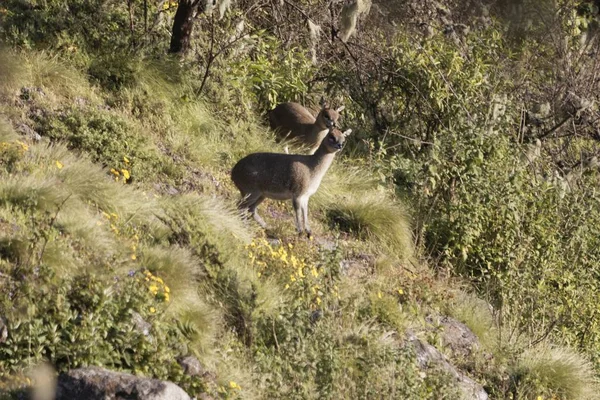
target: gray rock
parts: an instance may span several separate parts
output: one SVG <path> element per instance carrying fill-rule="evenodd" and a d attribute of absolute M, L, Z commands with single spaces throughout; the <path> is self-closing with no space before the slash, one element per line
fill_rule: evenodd
<path fill-rule="evenodd" d="M 319 237 L 315 239 L 315 242 L 323 249 L 328 250 L 326 251 L 331 251 L 335 250 L 337 246 L 336 242 L 324 238 Z"/>
<path fill-rule="evenodd" d="M 191 400 L 189 396 L 178 386 L 173 383 L 164 381 L 139 377 L 125 373 L 111 371 L 97 367 L 87 367 L 69 371 L 59 376 L 57 389 L 56 400 L 74 400 L 78 399 L 93 400 Z"/>
<path fill-rule="evenodd" d="M 409 344 L 414 350 L 419 367 L 424 370 L 434 366 L 444 371 L 455 378 L 457 385 L 463 394 L 463 399 L 476 400 L 487 400 L 488 396 L 482 386 L 470 378 L 459 371 L 453 365 L 449 363 L 445 356 L 434 347 L 422 341 L 410 333 L 407 338 Z"/>
<path fill-rule="evenodd" d="M 346 276 L 359 278 L 363 278 L 371 274 L 373 270 L 375 263 L 375 257 L 368 254 L 362 253 L 350 258 L 348 258 L 340 261 L 340 269 L 342 274 Z"/>
<path fill-rule="evenodd" d="M 205 369 L 197 358 L 192 356 L 187 356 L 179 359 L 178 362 L 180 366 L 184 369 L 184 373 L 189 376 L 202 376 L 206 373 Z"/>
<path fill-rule="evenodd" d="M 142 316 L 138 313 L 134 311 L 132 313 L 132 321 L 137 331 L 141 333 L 145 336 L 149 336 L 152 325 L 148 322 L 144 320 Z"/>
<path fill-rule="evenodd" d="M 453 357 L 468 358 L 475 352 L 479 351 L 481 348 L 478 337 L 464 324 L 457 320 L 447 316 L 440 316 L 436 317 L 430 316 L 426 319 L 432 323 L 437 324 L 441 329 L 440 335 L 443 343 L 451 352 Z"/>
<path fill-rule="evenodd" d="M 15 130 L 20 133 L 28 137 L 37 142 L 37 141 L 41 141 L 42 137 L 32 128 L 26 124 L 22 123 L 19 123 L 15 126 Z"/>

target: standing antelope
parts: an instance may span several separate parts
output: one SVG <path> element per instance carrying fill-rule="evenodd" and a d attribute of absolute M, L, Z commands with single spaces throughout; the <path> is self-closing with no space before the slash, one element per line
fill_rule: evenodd
<path fill-rule="evenodd" d="M 316 192 L 336 153 L 342 148 L 347 136 L 351 133 L 350 129 L 344 132 L 336 128 L 331 127 L 315 153 L 311 155 L 267 153 L 253 153 L 240 160 L 232 169 L 231 176 L 233 181 L 241 193 L 242 199 L 239 205 L 240 209 L 248 209 L 255 219 L 262 227 L 266 229 L 266 224 L 256 211 L 259 204 L 266 198 L 278 200 L 286 200 L 291 199 L 294 207 L 297 230 L 301 235 L 304 231 L 310 238 L 311 231 L 308 221 L 308 199 Z"/>
<path fill-rule="evenodd" d="M 331 127 L 335 127 L 341 111 L 346 107 L 342 106 L 335 109 L 329 108 L 322 97 L 320 103 L 321 109 L 316 118 L 304 107 L 297 103 L 290 102 L 277 105 L 274 109 L 269 112 L 269 117 L 270 127 L 274 130 L 281 136 L 288 139 L 295 139 L 299 142 L 310 146 L 310 154 L 313 154 L 319 146 Z"/>

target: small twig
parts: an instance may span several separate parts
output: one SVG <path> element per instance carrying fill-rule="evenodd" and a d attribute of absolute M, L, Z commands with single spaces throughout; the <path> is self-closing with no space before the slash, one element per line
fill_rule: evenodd
<path fill-rule="evenodd" d="M 316 23 L 312 18 L 307 15 L 305 11 L 291 2 L 287 0 L 284 0 L 285 4 L 289 5 L 290 6 L 296 10 L 301 14 L 308 20 L 312 22 L 313 24 L 317 24 Z"/>
<path fill-rule="evenodd" d="M 392 134 L 401 138 L 414 141 L 419 143 L 431 145 L 435 145 L 434 144 L 433 142 L 426 141 L 421 139 L 409 137 L 398 133 L 393 131 L 388 131 Z M 398 146 L 401 144 L 397 144 L 386 148 L 386 149 L 390 149 Z"/>
<path fill-rule="evenodd" d="M 147 34 L 148 32 L 148 5 L 147 0 L 144 0 L 143 5 L 144 3 L 144 33 Z"/>
<path fill-rule="evenodd" d="M 531 345 L 534 346 L 540 343 L 547 338 L 553 329 L 556 325 L 558 321 L 559 320 L 554 320 L 550 325 L 546 331 L 538 338 L 532 341 Z"/>
<path fill-rule="evenodd" d="M 136 46 L 134 26 L 133 6 L 133 2 L 132 0 L 128 0 L 128 5 L 129 21 L 131 37 L 131 44 L 132 48 L 135 48 Z"/>
<path fill-rule="evenodd" d="M 280 351 L 280 347 L 278 341 L 278 340 L 275 329 L 274 319 L 272 319 L 272 329 L 273 335 L 275 342 L 276 347 L 278 352 Z"/>
<path fill-rule="evenodd" d="M 544 133 L 537 137 L 538 139 L 542 139 L 548 136 L 560 128 L 572 118 L 572 115 L 568 115 L 568 116 L 564 118 L 564 119 L 552 128 Z"/>

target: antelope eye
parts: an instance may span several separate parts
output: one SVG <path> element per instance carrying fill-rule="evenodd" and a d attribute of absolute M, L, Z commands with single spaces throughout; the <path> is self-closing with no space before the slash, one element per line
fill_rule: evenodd
<path fill-rule="evenodd" d="M 331 143 L 335 143 L 336 141 L 335 137 L 334 137 L 330 135 L 328 139 Z"/>

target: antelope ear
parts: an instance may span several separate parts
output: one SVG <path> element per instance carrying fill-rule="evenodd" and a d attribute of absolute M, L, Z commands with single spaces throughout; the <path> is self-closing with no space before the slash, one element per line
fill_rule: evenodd
<path fill-rule="evenodd" d="M 352 130 L 353 129 L 349 129 L 345 131 L 341 134 L 345 137 L 349 136 L 351 134 Z"/>
<path fill-rule="evenodd" d="M 336 109 L 336 113 L 337 112 L 339 113 L 345 109 L 345 106 L 340 106 Z"/>

